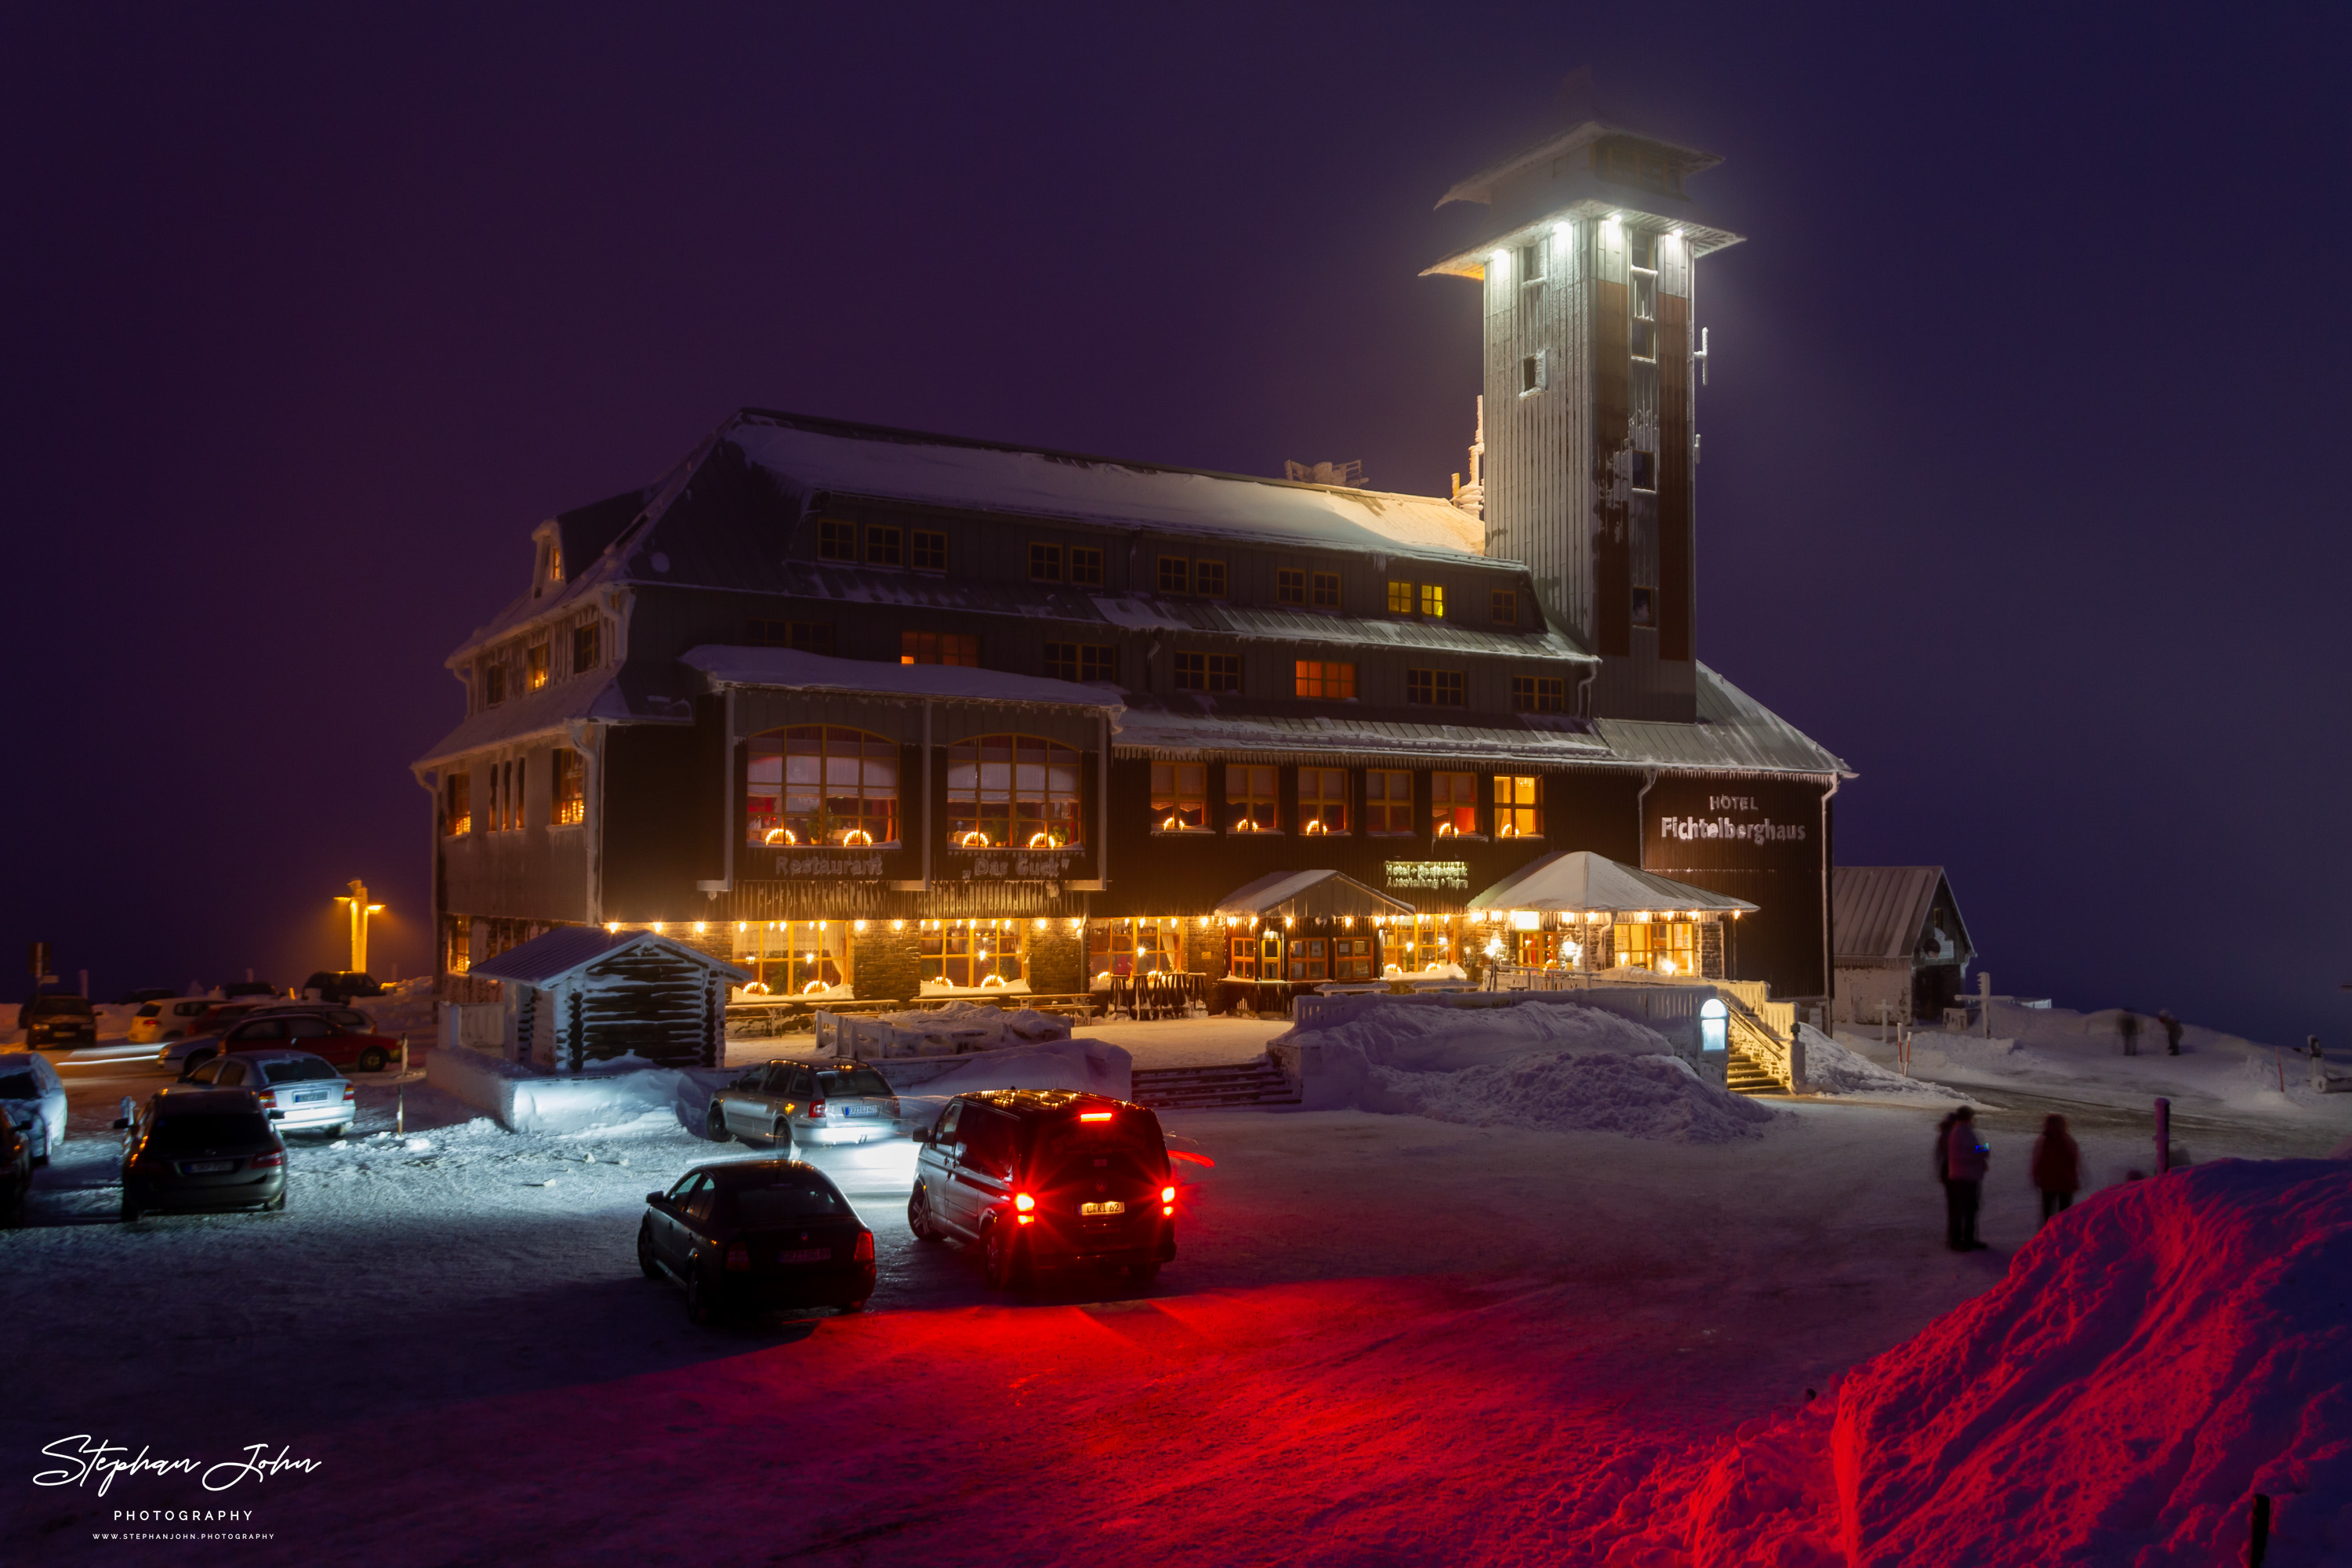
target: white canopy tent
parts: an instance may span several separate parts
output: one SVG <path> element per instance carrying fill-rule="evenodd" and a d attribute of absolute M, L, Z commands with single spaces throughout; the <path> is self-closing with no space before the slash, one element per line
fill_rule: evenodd
<path fill-rule="evenodd" d="M 1412 915 L 1415 906 L 1382 893 L 1332 868 L 1274 873 L 1234 889 L 1220 900 L 1213 913 L 1220 918 L 1290 917 L 1305 919 Z"/>
<path fill-rule="evenodd" d="M 1566 913 L 1722 915 L 1756 911 L 1759 905 L 1633 868 L 1587 850 L 1555 853 L 1529 864 L 1467 900 L 1469 909 L 1542 911 Z"/>

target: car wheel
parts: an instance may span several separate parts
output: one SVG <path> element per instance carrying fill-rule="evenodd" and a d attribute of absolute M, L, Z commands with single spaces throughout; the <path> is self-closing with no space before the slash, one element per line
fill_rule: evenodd
<path fill-rule="evenodd" d="M 698 1325 L 709 1325 L 717 1319 L 717 1307 L 711 1289 L 706 1282 L 705 1273 L 698 1260 L 689 1260 L 687 1279 L 686 1309 L 689 1322 Z"/>
<path fill-rule="evenodd" d="M 369 1047 L 361 1054 L 358 1064 L 361 1069 L 373 1072 L 383 1070 L 388 1066 L 389 1058 L 387 1053 L 379 1047 Z"/>
<path fill-rule="evenodd" d="M 287 1209 L 289 1187 L 282 1184 L 280 1192 L 276 1198 L 263 1205 L 265 1212 L 282 1213 Z"/>
<path fill-rule="evenodd" d="M 908 1208 L 909 1230 L 919 1242 L 935 1243 L 943 1239 L 940 1234 L 933 1226 L 929 1215 L 927 1189 L 919 1185 L 909 1198 Z"/>
<path fill-rule="evenodd" d="M 657 1279 L 660 1272 L 654 1250 L 650 1221 L 648 1215 L 641 1224 L 636 1241 L 637 1260 L 643 1274 L 648 1279 Z"/>
<path fill-rule="evenodd" d="M 711 1106 L 706 1118 L 706 1135 L 709 1141 L 721 1143 L 730 1142 L 734 1139 L 726 1125 L 722 1108 L 715 1101 Z"/>
<path fill-rule="evenodd" d="M 990 1288 L 1001 1290 L 1024 1288 L 1027 1282 L 1027 1267 L 1017 1256 L 1016 1245 L 1003 1223 L 992 1223 L 983 1236 L 983 1274 Z"/>

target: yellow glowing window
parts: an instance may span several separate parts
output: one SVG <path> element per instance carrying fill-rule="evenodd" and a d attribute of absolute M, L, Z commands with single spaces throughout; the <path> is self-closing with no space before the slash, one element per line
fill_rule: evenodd
<path fill-rule="evenodd" d="M 1414 585 L 1410 582 L 1391 580 L 1387 584 L 1387 608 L 1391 614 L 1412 614 L 1414 607 Z"/>
<path fill-rule="evenodd" d="M 1496 837 L 1540 837 L 1542 830 L 1540 777 L 1524 775 L 1496 775 L 1493 781 Z"/>
<path fill-rule="evenodd" d="M 1155 763 L 1151 765 L 1151 820 L 1155 830 L 1170 832 L 1206 831 L 1206 763 Z"/>
<path fill-rule="evenodd" d="M 1419 592 L 1419 603 L 1421 615 L 1432 617 L 1443 617 L 1445 613 L 1444 590 L 1441 584 L 1421 584 Z"/>
<path fill-rule="evenodd" d="M 1304 767 L 1297 770 L 1298 794 L 1298 815 L 1302 834 L 1313 836 L 1349 832 L 1349 806 L 1346 770 Z"/>
<path fill-rule="evenodd" d="M 552 822 L 559 826 L 577 826 L 584 821 L 584 760 L 579 752 L 567 747 L 559 747 L 553 752 L 552 805 Z"/>
<path fill-rule="evenodd" d="M 1447 837 L 1472 835 L 1477 830 L 1477 796 L 1475 774 L 1465 773 L 1441 772 L 1432 773 L 1432 830 L 1433 837 Z"/>
<path fill-rule="evenodd" d="M 967 848 L 1011 847 L 1034 849 L 1072 847 L 1081 843 L 1081 758 L 1076 750 L 1033 735 L 1000 734 L 977 738 L 947 748 L 947 798 L 950 845 Z"/>
<path fill-rule="evenodd" d="M 1316 661 L 1295 661 L 1295 679 L 1296 695 L 1301 698 L 1352 700 L 1357 696 L 1356 666 L 1350 662 Z"/>
<path fill-rule="evenodd" d="M 1237 833 L 1273 832 L 1280 827 L 1277 796 L 1277 770 L 1271 766 L 1228 764 L 1225 770 L 1228 799 L 1227 831 Z"/>

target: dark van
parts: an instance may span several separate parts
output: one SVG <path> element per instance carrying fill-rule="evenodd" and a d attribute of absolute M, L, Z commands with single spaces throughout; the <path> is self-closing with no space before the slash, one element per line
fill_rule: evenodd
<path fill-rule="evenodd" d="M 1150 1284 L 1162 1264 L 1174 1258 L 1175 1190 L 1160 1124 L 1151 1110 L 1106 1097 L 1068 1091 L 1002 1090 L 963 1094 L 950 1101 L 919 1142 L 916 1183 L 908 1208 L 910 1229 L 919 1240 L 960 1239 L 978 1244 L 989 1284 L 999 1289 L 1026 1286 L 1036 1270 L 1087 1267 L 1128 1273 L 1138 1284 Z"/>
<path fill-rule="evenodd" d="M 77 994 L 48 993 L 36 995 L 19 1006 L 18 1026 L 26 1032 L 26 1045 L 30 1047 L 50 1047 L 61 1044 L 96 1044 L 98 1021 L 91 1002 Z"/>

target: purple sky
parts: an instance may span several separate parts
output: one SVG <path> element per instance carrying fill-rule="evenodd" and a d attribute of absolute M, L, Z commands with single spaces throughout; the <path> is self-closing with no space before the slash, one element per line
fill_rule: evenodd
<path fill-rule="evenodd" d="M 1748 243 L 1704 263 L 1698 314 L 1714 344 L 1700 497 L 1701 655 L 1858 767 L 1838 805 L 1841 860 L 1944 863 L 1998 988 L 2180 1013 L 2269 1039 L 2352 1034 L 2343 934 L 2347 510 L 2323 465 L 2341 446 L 2345 296 L 2324 269 L 2343 245 L 2340 7 L 2105 15 L 2070 32 L 2049 8 L 1914 13 L 1488 5 L 1383 18 L 1360 7 L 1255 6 L 1139 22 L 1129 6 L 1047 11 L 742 6 L 463 16 L 52 7 L 0 20 L 8 224 L 5 433 L 13 483 L 6 660 L 26 676 L 7 787 L 20 831 L 0 870 L 0 955 L 18 995 L 23 942 L 43 935 L 102 993 L 260 973 L 284 984 L 340 953 L 331 895 L 363 875 L 390 905 L 376 967 L 427 965 L 427 805 L 405 768 L 459 712 L 442 658 L 521 585 L 536 520 L 654 478 L 742 403 L 1211 468 L 1277 473 L 1284 458 L 1361 458 L 1375 486 L 1438 491 L 1463 463 L 1478 372 L 1473 287 L 1417 277 L 1484 209 L 1431 207 L 1447 185 L 1538 131 L 1560 75 L 1590 62 L 1614 112 L 1728 157 L 1693 190 Z"/>

